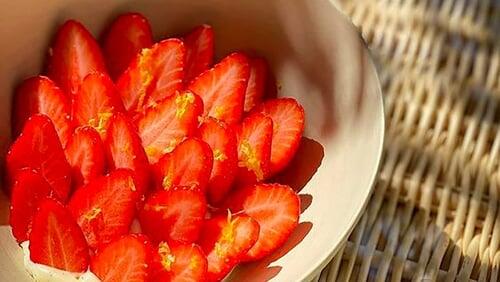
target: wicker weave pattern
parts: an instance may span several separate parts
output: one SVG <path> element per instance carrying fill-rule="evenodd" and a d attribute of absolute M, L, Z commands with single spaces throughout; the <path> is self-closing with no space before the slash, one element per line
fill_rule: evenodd
<path fill-rule="evenodd" d="M 500 0 L 342 0 L 342 8 L 360 29 L 372 52 L 378 66 L 385 98 L 387 125 L 387 132 L 383 167 L 367 210 L 349 239 L 342 247 L 339 253 L 316 279 L 324 281 L 500 281 L 500 21 Z"/>

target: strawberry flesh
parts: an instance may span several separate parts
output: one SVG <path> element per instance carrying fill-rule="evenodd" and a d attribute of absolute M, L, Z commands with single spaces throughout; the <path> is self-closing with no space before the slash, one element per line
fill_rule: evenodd
<path fill-rule="evenodd" d="M 190 31 L 184 38 L 184 42 L 186 49 L 186 60 L 185 71 L 186 69 L 185 81 L 189 82 L 210 67 L 213 63 L 214 51 L 214 32 L 212 27 L 206 24 L 197 27 Z"/>
<path fill-rule="evenodd" d="M 245 97 L 244 111 L 249 112 L 252 108 L 261 103 L 264 96 L 267 83 L 268 70 L 267 61 L 263 58 L 258 57 L 254 58 L 249 58 L 250 74 L 246 90 Z"/>

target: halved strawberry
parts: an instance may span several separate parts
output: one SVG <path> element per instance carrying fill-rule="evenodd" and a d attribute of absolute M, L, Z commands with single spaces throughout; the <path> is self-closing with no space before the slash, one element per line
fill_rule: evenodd
<path fill-rule="evenodd" d="M 207 118 L 199 129 L 199 137 L 211 147 L 213 156 L 213 165 L 207 188 L 207 196 L 208 200 L 211 204 L 216 205 L 220 202 L 231 188 L 236 175 L 238 159 L 236 135 L 232 128 L 221 121 L 211 118 Z"/>
<path fill-rule="evenodd" d="M 238 162 L 237 183 L 240 185 L 247 185 L 262 181 L 267 178 L 269 171 L 269 165 L 271 149 L 273 123 L 271 119 L 259 113 L 255 113 L 245 118 L 237 130 L 238 150 Z"/>
<path fill-rule="evenodd" d="M 12 228 L 12 232 L 18 243 L 28 240 L 31 229 L 33 216 L 34 216 L 40 202 L 44 199 L 51 196 L 53 191 L 49 184 L 35 171 L 30 168 L 25 168 L 18 171 L 16 175 L 12 189 L 9 222 Z"/>
<path fill-rule="evenodd" d="M 107 158 L 110 169 L 125 168 L 131 169 L 134 173 L 138 191 L 140 195 L 144 194 L 148 188 L 150 175 L 149 170 L 149 163 L 146 155 L 142 147 L 141 142 L 134 124 L 129 121 L 123 113 L 116 113 L 110 120 L 110 122 L 105 143 L 107 151 Z"/>
<path fill-rule="evenodd" d="M 268 69 L 267 63 L 265 59 L 260 57 L 259 57 L 249 59 L 250 69 L 250 74 L 246 91 L 245 98 L 244 111 L 247 112 L 251 110 L 255 106 L 259 104 L 262 100 L 264 96 L 267 83 Z"/>
<path fill-rule="evenodd" d="M 137 200 L 137 195 L 132 172 L 125 169 L 120 169 L 114 171 L 107 175 L 95 179 L 84 186 L 76 190 L 69 203 L 68 206 L 73 215 L 82 229 L 90 247 L 94 249 L 100 245 L 108 243 L 122 235 L 127 234 L 133 219 Z"/>
<path fill-rule="evenodd" d="M 39 113 L 47 115 L 52 121 L 55 127 L 61 142 L 64 147 L 67 143 L 71 134 L 70 107 L 70 102 L 64 93 L 56 86 L 54 82 L 47 77 L 43 76 L 37 76 L 25 80 L 16 90 L 13 101 L 12 116 L 12 128 L 13 136 L 16 137 L 20 134 L 26 121 L 31 115 Z"/>
<path fill-rule="evenodd" d="M 203 252 L 199 246 L 195 244 L 186 244 L 169 246 L 166 242 L 161 242 L 156 251 L 149 281 L 156 281 L 184 282 L 193 281 L 191 282 L 201 281 L 205 281 L 207 269 L 207 260 Z"/>
<path fill-rule="evenodd" d="M 260 259 L 270 254 L 284 243 L 298 224 L 300 209 L 300 201 L 298 196 L 289 186 L 278 184 L 257 184 L 254 186 L 249 186 L 239 190 L 228 197 L 226 205 L 233 213 L 242 212 L 250 216 L 258 222 L 260 226 L 260 232 L 258 240 L 253 247 L 249 250 L 244 259 L 246 261 L 251 261 Z"/>
<path fill-rule="evenodd" d="M 155 243 L 163 241 L 182 243 L 191 243 L 196 241 L 200 234 L 200 229 L 206 213 L 206 202 L 203 193 L 195 187 L 176 187 L 169 190 L 157 192 L 149 197 L 139 215 L 139 220 L 143 231 Z"/>
<path fill-rule="evenodd" d="M 60 27 L 50 50 L 48 66 L 48 76 L 58 84 L 68 97 L 77 92 L 83 79 L 90 73 L 95 72 L 105 72 L 106 70 L 103 58 L 98 45 L 94 38 L 82 24 L 73 20 L 68 20 Z"/>
<path fill-rule="evenodd" d="M 237 265 L 248 251 L 256 242 L 259 235 L 259 224 L 252 218 L 243 214 L 239 215 L 232 215 L 228 212 L 228 216 L 217 216 L 204 222 L 202 232 L 203 236 L 199 239 L 199 244 L 207 256 L 208 265 L 207 278 L 208 281 L 219 281 L 227 275 L 231 271 L 233 267 Z"/>
<path fill-rule="evenodd" d="M 169 97 L 159 103 L 154 107 L 149 108 L 144 115 L 138 119 L 138 131 L 144 148 L 150 163 L 155 163 L 165 154 L 172 151 L 186 136 L 190 136 L 196 131 L 199 117 L 203 110 L 203 104 L 200 97 L 188 91 L 184 92 L 178 93 Z"/>
<path fill-rule="evenodd" d="M 142 15 L 138 13 L 127 13 L 121 15 L 115 19 L 108 29 L 104 39 L 103 50 L 109 72 L 113 79 L 117 79 L 126 69 L 138 53 L 144 48 L 149 48 L 153 43 L 152 32 L 148 20 Z"/>
<path fill-rule="evenodd" d="M 185 82 L 189 82 L 211 66 L 213 62 L 214 52 L 214 32 L 211 26 L 205 24 L 192 29 L 184 38 L 184 42 L 186 49 Z"/>
<path fill-rule="evenodd" d="M 183 42 L 178 39 L 167 39 L 155 44 L 151 48 L 142 50 L 133 60 L 128 68 L 120 77 L 116 83 L 126 109 L 130 111 L 136 111 L 141 112 L 146 108 L 157 104 L 161 100 L 181 90 L 183 86 L 184 72 L 185 48 Z"/>
<path fill-rule="evenodd" d="M 27 167 L 34 169 L 50 184 L 55 193 L 61 201 L 65 201 L 69 195 L 71 183 L 71 169 L 65 157 L 63 149 L 51 120 L 46 115 L 36 114 L 28 119 L 25 124 L 23 131 L 15 142 L 11 146 L 6 158 L 7 178 L 10 184 L 19 169 Z"/>
<path fill-rule="evenodd" d="M 104 138 L 108 127 L 110 117 L 116 112 L 121 112 L 125 110 L 119 96 L 113 83 L 107 75 L 102 73 L 92 73 L 85 77 L 77 94 L 73 97 L 72 106 L 72 114 L 74 122 L 79 125 L 88 125 L 93 127 L 98 131 L 102 138 Z"/>
<path fill-rule="evenodd" d="M 156 188 L 167 190 L 177 186 L 197 186 L 201 191 L 205 191 L 211 172 L 213 161 L 213 155 L 211 150 L 207 143 L 195 138 L 188 138 L 181 143 L 170 153 L 163 156 L 154 167 L 155 181 Z"/>
<path fill-rule="evenodd" d="M 204 72 L 191 82 L 188 88 L 203 99 L 204 107 L 204 116 L 211 116 L 224 121 L 230 125 L 239 122 L 243 113 L 245 93 L 250 72 L 248 61 L 245 55 L 238 53 L 233 53 L 225 58 L 211 69 Z"/>
<path fill-rule="evenodd" d="M 95 129 L 89 126 L 84 126 L 76 128 L 65 150 L 66 157 L 72 169 L 72 178 L 74 187 L 79 187 L 84 184 L 86 184 L 93 179 L 104 174 L 105 170 L 105 165 L 104 146 L 99 135 Z"/>
<path fill-rule="evenodd" d="M 266 101 L 255 108 L 253 112 L 259 112 L 269 117 L 273 120 L 273 134 L 271 151 L 270 170 L 270 175 L 274 175 L 285 168 L 289 163 L 295 154 L 300 144 L 300 141 L 303 134 L 305 119 L 303 107 L 293 98 L 280 98 Z"/>
<path fill-rule="evenodd" d="M 33 219 L 32 231 L 31 231 L 29 241 L 30 259 L 34 262 L 67 271 L 74 272 L 82 272 L 86 271 L 89 263 L 89 252 L 87 244 L 80 228 L 72 217 L 70 212 L 60 203 L 52 199 L 45 199 L 40 204 L 39 209 Z"/>
<path fill-rule="evenodd" d="M 97 253 L 91 260 L 90 269 L 102 282 L 145 282 L 148 278 L 148 270 L 151 264 L 152 255 L 151 250 L 145 236 L 135 235 L 127 235 L 113 241 L 99 249 Z"/>

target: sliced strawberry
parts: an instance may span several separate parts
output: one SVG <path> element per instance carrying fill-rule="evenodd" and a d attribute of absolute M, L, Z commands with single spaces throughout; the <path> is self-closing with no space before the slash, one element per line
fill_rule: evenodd
<path fill-rule="evenodd" d="M 253 112 L 259 112 L 269 117 L 273 120 L 273 134 L 271 151 L 270 170 L 270 175 L 274 175 L 284 169 L 289 164 L 296 152 L 300 144 L 300 141 L 304 131 L 305 116 L 303 107 L 293 98 L 279 98 L 266 101 L 255 108 Z"/>
<path fill-rule="evenodd" d="M 173 95 L 158 103 L 158 105 L 147 110 L 145 114 L 138 119 L 138 131 L 141 138 L 143 147 L 148 157 L 150 163 L 156 163 L 164 154 L 172 151 L 186 136 L 190 136 L 196 131 L 199 117 L 203 110 L 203 104 L 199 96 L 188 91 Z"/>
<path fill-rule="evenodd" d="M 273 123 L 271 119 L 259 113 L 255 113 L 245 118 L 237 130 L 238 150 L 238 164 L 237 181 L 239 185 L 246 185 L 261 181 L 267 178 L 269 171 L 269 165 L 271 150 Z"/>
<path fill-rule="evenodd" d="M 47 77 L 41 76 L 37 76 L 25 80 L 17 89 L 13 100 L 12 117 L 12 126 L 13 136 L 16 137 L 20 134 L 26 121 L 31 115 L 39 113 L 46 115 L 51 119 L 55 127 L 61 142 L 64 147 L 67 143 L 71 134 L 70 107 L 69 101 L 65 94 L 56 86 L 54 82 Z"/>
<path fill-rule="evenodd" d="M 251 110 L 254 106 L 258 105 L 262 101 L 264 96 L 267 83 L 268 70 L 267 61 L 263 58 L 258 57 L 249 59 L 250 69 L 250 74 L 246 91 L 245 98 L 244 111 L 247 112 Z"/>
<path fill-rule="evenodd" d="M 65 157 L 63 149 L 51 120 L 45 115 L 38 114 L 29 118 L 26 122 L 23 131 L 18 138 L 12 145 L 6 157 L 7 179 L 12 180 L 19 169 L 27 167 L 31 168 L 37 171 L 51 186 L 58 198 L 64 202 L 69 195 L 71 183 L 71 169 Z"/>
<path fill-rule="evenodd" d="M 192 29 L 184 38 L 184 42 L 186 49 L 185 81 L 189 82 L 207 69 L 212 65 L 214 54 L 214 32 L 211 26 L 205 24 Z"/>
<path fill-rule="evenodd" d="M 104 146 L 99 135 L 96 130 L 89 126 L 84 126 L 82 127 L 76 128 L 65 150 L 66 157 L 72 169 L 72 179 L 75 187 L 80 187 L 81 185 L 89 183 L 89 181 L 104 174 L 105 170 L 105 165 Z"/>
<path fill-rule="evenodd" d="M 90 73 L 83 81 L 81 87 L 77 93 L 73 98 L 72 105 L 72 113 L 74 122 L 79 125 L 88 125 L 93 127 L 98 131 L 103 139 L 109 124 L 109 118 L 116 112 L 120 112 L 124 111 L 123 105 L 112 81 L 106 74 L 100 73 Z"/>
<path fill-rule="evenodd" d="M 144 236 L 136 235 L 127 235 L 115 240 L 99 249 L 97 253 L 91 260 L 90 269 L 102 282 L 143 282 L 147 281 L 148 275 L 148 269 L 150 266 L 152 257 L 150 247 Z"/>
<path fill-rule="evenodd" d="M 117 79 L 126 69 L 138 53 L 144 48 L 149 48 L 153 43 L 152 33 L 150 25 L 147 19 L 142 15 L 138 13 L 127 13 L 121 15 L 115 19 L 109 28 L 104 39 L 103 50 L 109 72 L 113 79 Z"/>
<path fill-rule="evenodd" d="M 232 128 L 221 121 L 211 118 L 207 118 L 199 129 L 199 137 L 211 147 L 213 156 L 213 166 L 207 188 L 207 196 L 208 200 L 211 204 L 216 205 L 221 201 L 230 189 L 236 175 L 238 159 L 236 135 Z"/>
<path fill-rule="evenodd" d="M 48 66 L 48 76 L 56 82 L 68 96 L 77 92 L 83 79 L 90 73 L 95 72 L 106 72 L 104 61 L 98 45 L 94 38 L 82 24 L 73 20 L 68 20 L 59 28 L 52 46 L 50 50 Z"/>
<path fill-rule="evenodd" d="M 259 224 L 249 216 L 243 215 L 232 216 L 229 212 L 227 216 L 217 216 L 206 221 L 203 226 L 202 233 L 205 235 L 200 238 L 199 244 L 207 256 L 208 265 L 207 278 L 208 281 L 219 281 L 227 275 L 241 260 L 241 259 L 256 242 L 259 235 Z"/>
<path fill-rule="evenodd" d="M 254 186 L 249 186 L 239 190 L 228 197 L 226 206 L 230 208 L 232 212 L 243 212 L 250 216 L 258 222 L 260 226 L 260 231 L 259 238 L 255 244 L 248 252 L 245 257 L 246 262 L 260 259 L 270 254 L 284 243 L 288 238 L 297 225 L 300 212 L 300 201 L 298 196 L 289 186 L 277 184 L 257 184 Z"/>
<path fill-rule="evenodd" d="M 239 122 L 243 113 L 244 101 L 245 93 L 250 72 L 248 61 L 245 55 L 238 53 L 233 53 L 225 58 L 211 69 L 204 72 L 191 82 L 188 88 L 202 98 L 204 105 L 204 116 L 211 116 L 224 121 L 229 124 L 233 124 Z"/>
<path fill-rule="evenodd" d="M 106 139 L 107 158 L 110 169 L 125 168 L 131 169 L 134 173 L 138 191 L 140 195 L 145 193 L 149 184 L 149 163 L 134 125 L 128 120 L 124 114 L 117 113 L 111 118 Z"/>
<path fill-rule="evenodd" d="M 150 49 L 143 49 L 133 60 L 128 68 L 120 77 L 116 83 L 126 109 L 130 111 L 136 111 L 141 112 L 146 108 L 154 105 L 164 98 L 172 95 L 183 88 L 184 70 L 185 48 L 183 42 L 178 39 L 167 39 L 155 44 Z"/>
<path fill-rule="evenodd" d="M 206 211 L 206 202 L 204 196 L 200 189 L 189 187 L 176 187 L 166 191 L 159 191 L 152 195 L 146 202 L 143 208 L 139 214 L 139 219 L 143 232 L 154 242 L 164 241 L 182 243 L 192 243 L 198 239 L 200 230 Z"/>
<path fill-rule="evenodd" d="M 73 215 L 82 229 L 90 247 L 94 249 L 100 245 L 105 244 L 123 235 L 128 233 L 133 219 L 137 198 L 136 190 L 132 172 L 124 169 L 120 169 L 114 171 L 107 175 L 95 179 L 88 184 L 76 190 L 69 203 L 68 206 Z"/>
<path fill-rule="evenodd" d="M 52 199 L 45 199 L 40 204 L 39 209 L 33 219 L 33 227 L 31 232 L 29 241 L 30 259 L 34 262 L 63 270 L 73 272 L 82 272 L 86 271 L 89 263 L 89 250 L 82 232 L 80 228 L 72 217 L 70 212 L 60 203 Z"/>
<path fill-rule="evenodd" d="M 207 260 L 201 248 L 195 244 L 175 245 L 170 246 L 165 242 L 161 242 L 157 248 L 151 272 L 150 281 L 188 282 L 205 281 L 207 269 Z"/>
<path fill-rule="evenodd" d="M 155 183 L 157 189 L 162 189 L 167 190 L 177 186 L 197 186 L 200 190 L 205 191 L 211 172 L 213 161 L 213 155 L 209 146 L 204 142 L 195 138 L 188 138 L 181 143 L 171 152 L 162 157 L 154 167 Z"/>

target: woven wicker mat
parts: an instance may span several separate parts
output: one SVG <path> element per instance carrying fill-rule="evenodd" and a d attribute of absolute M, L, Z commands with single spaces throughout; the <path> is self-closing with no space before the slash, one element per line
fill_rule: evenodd
<path fill-rule="evenodd" d="M 333 260 L 315 280 L 320 281 L 500 281 L 500 177 L 499 173 L 500 143 L 500 0 L 342 0 L 341 9 L 350 16 L 369 46 L 377 65 L 385 97 L 387 134 L 382 170 L 367 209 L 354 231 Z"/>

